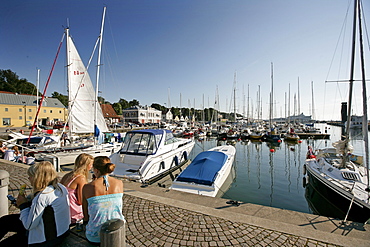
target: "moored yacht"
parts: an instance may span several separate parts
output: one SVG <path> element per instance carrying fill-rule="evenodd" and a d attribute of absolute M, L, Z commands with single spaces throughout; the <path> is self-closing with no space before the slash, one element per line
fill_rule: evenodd
<path fill-rule="evenodd" d="M 188 160 L 189 155 L 193 148 L 195 143 L 194 139 L 183 139 L 174 137 L 172 132 L 170 130 L 156 129 L 145 129 L 143 130 L 135 130 L 127 132 L 122 148 L 117 152 L 110 156 L 111 161 L 116 165 L 115 171 L 112 175 L 139 181 L 143 183 L 148 183 L 167 174 L 172 169 Z"/>

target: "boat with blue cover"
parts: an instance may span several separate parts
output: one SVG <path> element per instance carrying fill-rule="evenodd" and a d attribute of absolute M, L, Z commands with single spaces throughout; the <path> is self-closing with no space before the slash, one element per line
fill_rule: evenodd
<path fill-rule="evenodd" d="M 228 177 L 231 171 L 236 152 L 235 146 L 225 145 L 212 148 L 210 150 L 199 153 L 193 161 L 180 174 L 173 182 L 170 188 L 171 189 L 196 194 L 214 197 L 219 193 L 220 189 Z"/>

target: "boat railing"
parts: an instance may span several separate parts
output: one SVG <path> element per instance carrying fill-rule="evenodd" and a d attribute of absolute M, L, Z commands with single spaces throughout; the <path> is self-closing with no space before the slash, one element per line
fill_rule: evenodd
<path fill-rule="evenodd" d="M 54 166 L 57 172 L 61 171 L 60 170 L 60 166 L 59 157 L 55 155 L 52 153 L 39 153 L 40 157 L 45 161 L 50 161 Z M 26 153 L 37 153 L 38 151 L 29 147 L 14 143 L 14 145 L 20 147 L 21 157 L 27 156 L 26 155 Z M 0 139 L 0 141 L 7 142 L 9 146 L 9 144 L 12 144 L 13 146 L 13 143 L 9 143 L 9 140 Z"/>

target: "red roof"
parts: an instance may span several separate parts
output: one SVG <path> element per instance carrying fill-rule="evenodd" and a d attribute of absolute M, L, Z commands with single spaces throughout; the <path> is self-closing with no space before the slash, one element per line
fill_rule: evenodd
<path fill-rule="evenodd" d="M 104 118 L 120 118 L 119 114 L 118 116 L 117 114 L 113 108 L 112 105 L 108 104 L 101 104 L 101 108 L 103 113 Z"/>

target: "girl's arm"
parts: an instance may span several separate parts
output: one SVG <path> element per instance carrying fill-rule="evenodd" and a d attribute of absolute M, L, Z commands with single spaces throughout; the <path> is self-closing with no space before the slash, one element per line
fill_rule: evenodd
<path fill-rule="evenodd" d="M 75 180 L 77 185 L 76 187 L 77 193 L 77 200 L 79 205 L 82 205 L 83 203 L 83 188 L 84 186 L 87 182 L 85 177 L 84 176 L 80 176 Z"/>
<path fill-rule="evenodd" d="M 82 205 L 84 218 L 84 222 L 88 222 L 89 220 L 88 209 L 88 205 L 86 195 L 88 191 L 88 188 L 89 184 L 85 184 L 83 187 L 82 194 Z"/>
<path fill-rule="evenodd" d="M 21 208 L 20 215 L 20 219 L 22 222 L 26 230 L 29 230 L 38 226 L 38 225 L 42 219 L 42 215 L 46 206 L 47 206 L 46 200 L 45 200 L 47 196 L 41 192 L 35 197 L 32 201 L 31 207 L 27 206 L 26 203 L 20 205 L 20 210 Z"/>

